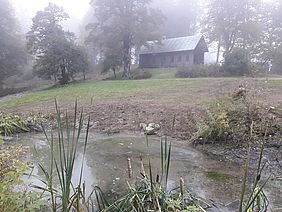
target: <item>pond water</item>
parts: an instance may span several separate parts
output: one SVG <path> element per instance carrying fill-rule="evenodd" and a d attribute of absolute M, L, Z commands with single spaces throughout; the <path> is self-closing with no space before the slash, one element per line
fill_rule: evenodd
<path fill-rule="evenodd" d="M 89 193 L 93 185 L 99 185 L 111 198 L 115 198 L 121 195 L 126 189 L 126 181 L 128 180 L 127 167 L 127 158 L 131 158 L 132 162 L 134 178 L 138 176 L 140 168 L 140 155 L 144 157 L 145 169 L 148 164 L 147 158 L 150 156 L 154 174 L 160 170 L 160 138 L 156 137 L 149 137 L 149 151 L 146 146 L 145 135 L 133 134 L 119 134 L 111 136 L 94 133 L 90 133 L 89 138 L 84 165 L 84 172 L 83 179 L 86 183 L 87 187 Z M 206 199 L 214 202 L 221 208 L 214 211 L 234 211 L 239 203 L 240 193 L 243 174 L 243 168 L 232 163 L 222 162 L 200 152 L 191 147 L 173 139 L 168 139 L 172 144 L 171 162 L 169 180 L 169 188 L 177 187 L 180 177 L 184 177 L 185 185 L 192 193 Z M 38 163 L 48 165 L 50 152 L 48 143 L 43 134 L 22 134 L 19 139 L 24 146 L 29 146 L 29 152 L 27 155 L 26 160 L 35 164 L 35 168 L 33 173 L 36 177 L 26 179 L 26 183 L 40 184 L 38 178 L 42 177 L 37 166 Z M 273 180 L 269 182 L 266 192 L 271 203 L 274 211 L 279 211 L 282 207 L 282 182 Z M 74 177 L 74 185 L 78 180 L 83 153 L 83 142 L 81 140 L 76 161 Z"/>

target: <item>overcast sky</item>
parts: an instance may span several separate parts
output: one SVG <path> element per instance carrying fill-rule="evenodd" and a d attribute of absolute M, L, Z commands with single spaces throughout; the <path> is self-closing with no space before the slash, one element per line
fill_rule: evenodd
<path fill-rule="evenodd" d="M 70 15 L 70 19 L 65 26 L 67 28 L 72 31 L 73 31 L 77 32 L 80 21 L 83 18 L 87 11 L 90 6 L 89 4 L 91 0 L 10 0 L 13 2 L 17 17 L 22 28 L 24 32 L 28 31 L 32 23 L 32 19 L 35 15 L 37 11 L 42 10 L 48 5 L 48 2 L 52 2 L 58 5 L 63 7 L 68 14 Z M 270 2 L 273 0 L 262 0 L 266 2 Z M 179 0 L 174 0 L 177 1 Z"/>
<path fill-rule="evenodd" d="M 64 7 L 64 8 L 68 14 L 74 16 L 79 19 L 81 19 L 82 18 L 89 7 L 89 4 L 90 0 L 13 0 L 16 11 L 26 12 L 24 13 L 27 15 L 33 17 L 38 10 L 41 10 L 48 5 L 48 2 L 52 2 L 60 6 Z"/>
<path fill-rule="evenodd" d="M 42 10 L 47 6 L 49 2 L 52 2 L 58 5 L 63 7 L 65 10 L 70 16 L 70 20 L 63 24 L 65 28 L 73 32 L 78 33 L 80 21 L 84 16 L 89 8 L 90 8 L 90 3 L 89 5 L 90 0 L 12 0 L 17 17 L 20 24 L 22 28 L 23 32 L 28 32 L 32 24 L 32 19 L 35 15 L 37 11 Z"/>

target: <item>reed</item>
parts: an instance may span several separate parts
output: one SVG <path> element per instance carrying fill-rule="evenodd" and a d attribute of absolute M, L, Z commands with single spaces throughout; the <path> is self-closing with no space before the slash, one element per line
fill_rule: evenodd
<path fill-rule="evenodd" d="M 265 180 L 263 181 L 261 177 L 265 164 L 262 164 L 262 159 L 263 155 L 264 145 L 263 146 L 262 144 L 260 153 L 256 172 L 254 182 L 249 193 L 246 193 L 247 189 L 247 184 L 250 168 L 249 164 L 250 158 L 250 149 L 249 147 L 247 162 L 246 160 L 244 175 L 242 186 L 241 196 L 239 208 L 239 212 L 260 212 L 267 211 L 267 210 L 269 206 L 269 202 L 263 190 L 270 178 L 270 176 Z"/>
<path fill-rule="evenodd" d="M 127 182 L 128 190 L 127 194 L 111 204 L 108 204 L 100 188 L 95 194 L 99 211 L 107 212 L 122 211 L 126 212 L 131 211 L 205 211 L 210 205 L 200 198 L 193 196 L 184 186 L 184 182 L 183 178 L 180 178 L 178 187 L 170 190 L 167 187 L 171 156 L 171 143 L 167 141 L 167 137 L 160 140 L 160 160 L 161 162 L 160 167 L 161 173 L 154 174 L 152 170 L 151 157 L 148 158 L 148 170 L 144 169 L 143 157 L 140 157 L 141 166 L 140 175 L 136 176 L 136 182 L 131 181 L 135 176 L 130 175 Z M 150 149 L 149 144 L 148 137 L 146 137 L 146 147 Z M 131 164 L 129 169 L 132 170 Z"/>
<path fill-rule="evenodd" d="M 46 167 L 42 164 L 38 164 L 45 178 L 40 181 L 46 186 L 33 186 L 36 188 L 49 194 L 52 207 L 52 211 L 86 211 L 90 204 L 90 198 L 86 198 L 85 189 L 85 185 L 82 181 L 84 161 L 88 139 L 90 117 L 88 117 L 85 138 L 83 141 L 83 159 L 81 165 L 78 185 L 73 185 L 73 176 L 75 161 L 77 155 L 78 145 L 82 132 L 85 118 L 82 111 L 78 113 L 77 100 L 75 103 L 74 118 L 71 126 L 67 111 L 65 115 L 65 121 L 61 117 L 62 113 L 55 100 L 57 128 L 57 141 L 54 137 L 53 131 L 49 137 L 43 126 L 45 136 L 49 143 L 50 147 L 50 168 Z M 56 150 L 59 154 L 58 159 L 53 155 Z M 54 182 L 58 180 L 58 185 Z M 75 125 L 78 121 L 78 126 Z M 65 126 L 62 126 L 64 122 Z"/>

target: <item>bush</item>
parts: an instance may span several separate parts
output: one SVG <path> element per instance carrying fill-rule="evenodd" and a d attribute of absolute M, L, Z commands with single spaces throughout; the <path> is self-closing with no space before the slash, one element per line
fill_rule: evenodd
<path fill-rule="evenodd" d="M 256 142 L 265 142 L 278 141 L 282 134 L 282 122 L 279 114 L 280 110 L 259 103 L 257 95 L 253 90 L 247 91 L 241 87 L 239 91 L 232 95 L 217 99 L 214 103 L 213 101 L 208 108 L 209 117 L 205 123 L 199 125 L 197 135 L 193 138 L 194 141 L 213 142 L 228 142 L 235 145 L 242 146 Z"/>
<path fill-rule="evenodd" d="M 213 64 L 211 65 L 195 65 L 187 67 L 181 67 L 177 68 L 177 71 L 175 76 L 181 78 L 188 78 L 207 77 L 222 77 L 226 76 L 221 67 L 221 66 Z"/>
<path fill-rule="evenodd" d="M 252 74 L 251 67 L 250 59 L 248 55 L 249 55 L 247 51 L 243 49 L 237 48 L 231 52 L 227 54 L 226 53 L 225 60 L 223 67 L 224 71 L 228 73 L 233 76 L 239 76 L 250 75 Z"/>
<path fill-rule="evenodd" d="M 142 69 L 133 69 L 131 73 L 132 79 L 136 80 L 143 79 L 150 79 L 152 77 L 152 73 L 150 71 Z"/>
<path fill-rule="evenodd" d="M 29 130 L 23 118 L 17 115 L 8 114 L 0 113 L 0 135 L 10 136 L 10 135 L 21 132 L 28 132 Z"/>
<path fill-rule="evenodd" d="M 17 133 L 27 132 L 34 131 L 42 131 L 42 129 L 41 125 L 43 124 L 47 124 L 49 121 L 50 117 L 39 113 L 30 114 L 27 116 L 23 116 L 19 115 L 2 113 L 0 111 L 0 135 L 9 136 L 11 136 Z"/>
<path fill-rule="evenodd" d="M 42 205 L 43 207 L 43 202 L 38 194 L 33 192 L 21 191 L 20 189 L 23 185 L 22 178 L 26 172 L 29 168 L 26 164 L 19 161 L 19 157 L 24 153 L 23 147 L 19 147 L 13 148 L 12 147 L 8 149 L 0 149 L 0 211 L 5 212 L 16 211 L 14 212 L 23 211 L 39 211 Z"/>
<path fill-rule="evenodd" d="M 138 68 L 136 69 L 132 69 L 131 72 L 131 79 L 135 80 L 146 79 L 150 79 L 152 77 L 152 73 L 148 70 L 142 69 L 138 69 Z M 122 80 L 123 78 L 122 76 L 123 72 L 119 72 L 116 74 L 116 78 L 113 76 L 106 78 L 106 80 Z"/>

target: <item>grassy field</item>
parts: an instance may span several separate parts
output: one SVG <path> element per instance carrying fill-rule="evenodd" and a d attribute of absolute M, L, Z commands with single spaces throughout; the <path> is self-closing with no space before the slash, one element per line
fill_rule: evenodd
<path fill-rule="evenodd" d="M 238 85 L 247 82 L 251 82 L 260 87 L 265 87 L 265 89 L 271 95 L 267 95 L 270 101 L 280 103 L 282 99 L 282 79 L 272 79 L 266 84 L 263 79 L 227 78 L 206 78 L 184 79 L 174 79 L 175 70 L 167 69 L 166 70 L 158 69 L 152 72 L 152 79 L 144 80 L 132 80 L 94 81 L 89 81 L 73 84 L 58 88 L 50 88 L 27 93 L 16 97 L 7 98 L 0 100 L 0 110 L 21 111 L 26 111 L 37 108 L 41 109 L 53 104 L 55 98 L 66 106 L 74 102 L 77 97 L 81 105 L 89 104 L 92 98 L 97 103 L 111 101 L 137 101 L 146 104 L 146 102 L 171 105 L 171 106 L 180 104 L 185 105 L 198 105 L 206 102 L 220 94 L 233 91 Z"/>
<path fill-rule="evenodd" d="M 282 79 L 280 78 L 278 79 L 271 79 L 267 81 L 267 84 L 271 87 L 275 88 L 276 87 L 281 89 L 281 93 L 282 91 Z M 266 81 L 265 82 L 266 84 Z"/>
<path fill-rule="evenodd" d="M 54 101 L 55 98 L 62 102 L 73 102 L 77 98 L 84 102 L 92 98 L 96 100 L 96 101 L 110 99 L 124 98 L 129 96 L 138 94 L 142 95 L 162 93 L 171 94 L 180 90 L 191 90 L 199 88 L 205 84 L 203 80 L 196 79 L 190 80 L 172 80 L 168 79 L 164 80 L 153 79 L 151 80 L 146 80 L 126 81 L 122 80 L 104 81 L 90 81 L 77 84 L 73 84 L 69 85 L 59 88 L 52 88 L 39 91 L 32 92 L 19 97 L 10 99 L 6 101 L 0 103 L 0 107 L 3 109 L 14 108 L 21 106 L 35 105 L 39 103 Z"/>
<path fill-rule="evenodd" d="M 176 71 L 178 71 L 174 68 L 168 68 L 164 69 L 155 69 L 149 70 L 152 74 L 152 79 L 174 79 L 175 77 Z"/>
<path fill-rule="evenodd" d="M 238 91 L 239 85 L 245 85 L 247 90 L 253 89 L 259 92 L 260 101 L 266 104 L 265 107 L 274 106 L 282 111 L 282 79 L 271 79 L 267 84 L 263 78 L 259 79 L 247 78 L 205 78 L 185 79 L 167 78 L 161 79 L 161 77 L 170 76 L 171 73 L 155 73 L 155 78 L 144 80 L 118 80 L 86 81 L 61 87 L 38 90 L 14 96 L 10 96 L 0 99 L 0 111 L 15 113 L 19 114 L 42 113 L 47 115 L 55 113 L 54 100 L 56 97 L 62 111 L 68 110 L 70 116 L 73 116 L 73 109 L 75 100 L 78 99 L 78 104 L 79 108 L 83 107 L 85 113 L 90 115 L 95 130 L 111 134 L 122 131 L 134 131 L 139 130 L 139 123 L 159 123 L 166 134 L 183 140 L 190 139 L 196 131 L 197 125 L 207 118 L 207 108 L 210 102 L 217 98 L 227 94 L 233 94 Z M 175 117 L 175 131 L 171 127 Z"/>

